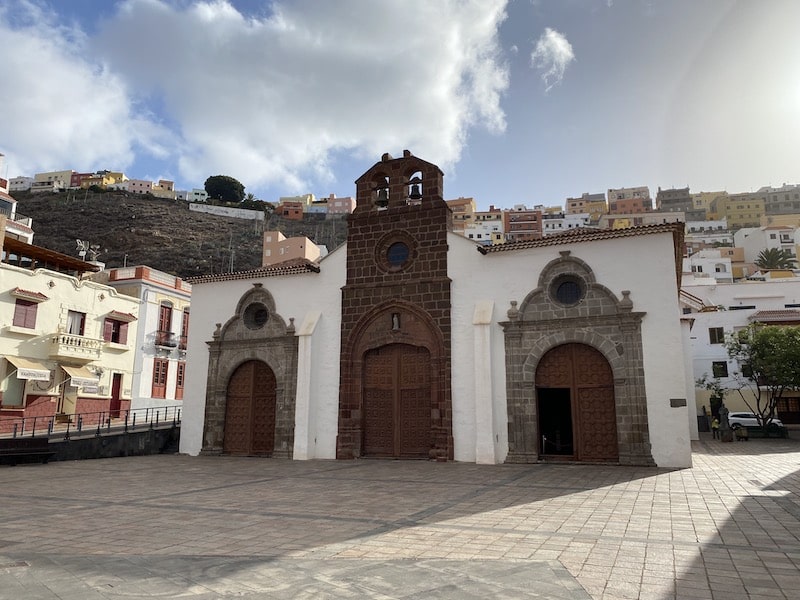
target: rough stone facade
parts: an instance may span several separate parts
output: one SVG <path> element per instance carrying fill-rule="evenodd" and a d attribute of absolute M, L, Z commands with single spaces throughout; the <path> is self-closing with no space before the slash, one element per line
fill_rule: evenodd
<path fill-rule="evenodd" d="M 357 180 L 357 207 L 348 219 L 347 283 L 342 290 L 341 353 L 341 378 L 337 448 L 337 458 L 353 458 L 361 456 L 364 430 L 363 397 L 363 363 L 366 352 L 391 344 L 402 344 L 426 348 L 430 354 L 431 408 L 431 459 L 453 459 L 450 349 L 451 339 L 450 308 L 450 281 L 447 275 L 447 232 L 452 229 L 451 213 L 442 197 L 442 173 L 437 167 L 406 152 L 403 158 L 393 159 L 387 155 Z"/>
<path fill-rule="evenodd" d="M 261 283 L 256 283 L 240 300 L 234 315 L 223 325 L 218 323 L 212 341 L 208 342 L 209 354 L 203 447 L 203 454 L 218 454 L 223 451 L 227 395 L 227 385 L 232 375 L 241 364 L 251 360 L 262 361 L 274 372 L 276 380 L 276 407 L 273 457 L 291 458 L 294 444 L 295 406 L 297 374 L 298 340 L 295 334 L 293 319 L 288 322 L 277 313 L 274 300 L 269 292 L 263 288 Z"/>
<path fill-rule="evenodd" d="M 619 458 L 620 464 L 653 465 L 649 439 L 644 371 L 642 357 L 641 312 L 634 312 L 629 292 L 623 291 L 623 298 L 618 300 L 612 292 L 597 282 L 590 266 L 566 250 L 540 273 L 537 289 L 530 292 L 518 309 L 514 301 L 508 312 L 508 320 L 501 323 L 505 336 L 509 450 L 507 462 L 536 462 L 539 458 L 539 442 L 536 401 L 536 370 L 540 360 L 551 348 L 568 343 L 585 344 L 599 351 L 607 360 L 613 372 Z M 577 302 L 562 302 L 557 297 L 559 282 L 571 282 L 580 292 Z"/>

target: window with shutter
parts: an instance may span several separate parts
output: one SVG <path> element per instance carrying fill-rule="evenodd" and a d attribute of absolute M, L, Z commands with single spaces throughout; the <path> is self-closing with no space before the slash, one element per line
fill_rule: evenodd
<path fill-rule="evenodd" d="M 13 320 L 13 325 L 15 326 L 33 329 L 35 328 L 38 303 L 22 299 L 16 299 L 15 304 L 15 308 Z"/>

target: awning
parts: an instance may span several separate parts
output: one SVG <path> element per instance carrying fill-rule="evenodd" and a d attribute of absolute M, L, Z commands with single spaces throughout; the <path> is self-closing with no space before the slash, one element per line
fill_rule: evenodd
<path fill-rule="evenodd" d="M 131 322 L 137 320 L 137 318 L 134 314 L 120 312 L 120 311 L 113 310 L 108 313 L 108 318 L 124 322 Z"/>
<path fill-rule="evenodd" d="M 16 367 L 16 375 L 18 379 L 23 379 L 39 381 L 50 381 L 50 371 L 46 364 L 32 359 L 10 356 L 5 356 L 7 361 Z"/>
<path fill-rule="evenodd" d="M 61 367 L 68 375 L 72 385 L 75 386 L 93 386 L 98 384 L 99 378 L 85 367 L 76 367 L 61 365 Z"/>

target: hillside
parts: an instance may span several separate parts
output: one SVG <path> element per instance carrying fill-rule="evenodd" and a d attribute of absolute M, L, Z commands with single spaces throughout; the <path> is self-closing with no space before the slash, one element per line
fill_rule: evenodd
<path fill-rule="evenodd" d="M 76 239 L 100 246 L 98 258 L 109 268 L 142 264 L 185 278 L 205 274 L 253 269 L 261 265 L 262 229 L 281 231 L 286 237 L 302 235 L 333 250 L 346 239 L 346 223 L 344 219 L 326 220 L 324 215 L 307 215 L 302 222 L 286 220 L 274 215 L 269 216 L 263 226 L 258 222 L 211 215 L 189 211 L 187 203 L 120 192 L 92 193 L 72 191 L 53 194 L 32 194 L 16 192 L 12 195 L 18 202 L 17 213 L 33 219 L 34 244 L 76 257 L 78 253 Z"/>

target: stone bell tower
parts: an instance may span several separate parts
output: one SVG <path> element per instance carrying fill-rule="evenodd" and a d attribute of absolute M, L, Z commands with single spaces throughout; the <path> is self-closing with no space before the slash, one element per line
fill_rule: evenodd
<path fill-rule="evenodd" d="M 447 273 L 447 233 L 452 227 L 452 215 L 443 198 L 443 174 L 437 166 L 415 157 L 407 150 L 396 160 L 387 154 L 357 180 L 357 206 L 348 219 L 347 258 L 347 282 L 342 289 L 341 344 L 341 377 L 337 447 L 337 458 L 371 457 L 453 459 L 451 383 L 451 283 Z"/>

